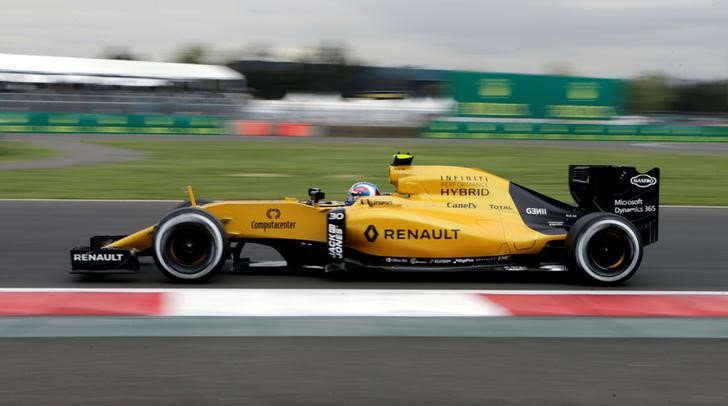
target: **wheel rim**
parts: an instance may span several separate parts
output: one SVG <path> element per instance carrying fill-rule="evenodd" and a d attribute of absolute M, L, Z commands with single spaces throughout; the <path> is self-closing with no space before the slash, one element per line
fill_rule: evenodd
<path fill-rule="evenodd" d="M 194 223 L 188 223 L 184 224 L 180 224 L 170 231 L 166 244 L 171 262 L 180 272 L 187 273 L 194 273 L 210 262 L 213 248 L 212 237 L 209 232 L 203 225 Z"/>
<path fill-rule="evenodd" d="M 638 236 L 632 228 L 622 222 L 615 219 L 607 219 L 598 221 L 590 226 L 577 244 L 576 250 L 577 254 L 577 260 L 581 269 L 595 279 L 604 282 L 616 282 L 630 275 L 638 265 L 641 254 L 641 247 Z"/>
<path fill-rule="evenodd" d="M 611 228 L 602 230 L 594 235 L 587 245 L 588 255 L 593 264 L 607 276 L 611 276 L 611 273 L 619 273 L 621 266 L 631 254 L 631 245 L 628 243 L 626 234 L 622 230 L 614 228 Z"/>
<path fill-rule="evenodd" d="M 187 280 L 201 279 L 209 275 L 218 268 L 224 259 L 224 237 L 218 229 L 213 220 L 197 213 L 182 213 L 161 223 L 155 231 L 154 248 L 158 266 L 169 275 L 175 278 Z"/>

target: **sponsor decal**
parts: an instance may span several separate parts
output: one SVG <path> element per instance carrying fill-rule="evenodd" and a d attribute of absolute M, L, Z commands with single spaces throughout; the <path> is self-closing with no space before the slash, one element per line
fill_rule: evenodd
<path fill-rule="evenodd" d="M 367 205 L 370 207 L 390 207 L 394 205 L 393 202 L 389 201 L 382 201 L 367 199 L 360 199 L 359 202 L 363 205 Z"/>
<path fill-rule="evenodd" d="M 631 206 L 642 205 L 644 201 L 640 198 L 638 199 L 629 200 L 621 199 L 615 199 L 614 201 L 614 205 L 617 206 Z"/>
<path fill-rule="evenodd" d="M 489 189 L 485 188 L 441 188 L 440 193 L 443 196 L 489 196 Z"/>
<path fill-rule="evenodd" d="M 343 230 L 338 225 L 332 224 L 328 224 L 328 241 L 329 249 L 328 247 L 329 254 L 332 258 L 337 259 L 343 259 Z"/>
<path fill-rule="evenodd" d="M 466 209 L 475 209 L 478 207 L 475 203 L 469 202 L 447 202 L 446 205 L 447 208 Z"/>
<path fill-rule="evenodd" d="M 458 234 L 461 229 L 384 229 L 384 239 L 411 240 L 438 240 L 442 239 L 449 240 L 453 240 L 458 239 Z"/>
<path fill-rule="evenodd" d="M 620 214 L 620 215 L 624 214 L 637 213 L 651 213 L 656 211 L 656 205 L 644 205 L 646 206 L 624 207 L 615 207 L 614 212 L 616 214 Z"/>
<path fill-rule="evenodd" d="M 505 266 L 504 269 L 506 271 L 527 271 L 529 267 L 517 265 L 519 266 Z"/>
<path fill-rule="evenodd" d="M 76 261 L 119 261 L 123 259 L 123 254 L 119 253 L 85 253 L 81 254 L 73 254 L 73 260 Z"/>
<path fill-rule="evenodd" d="M 479 182 L 484 183 L 488 181 L 487 176 L 475 175 L 440 175 L 440 182 Z"/>
<path fill-rule="evenodd" d="M 467 258 L 459 258 L 453 260 L 453 264 L 459 265 L 460 264 L 491 264 L 499 262 L 506 261 L 510 259 L 510 255 L 502 255 L 500 256 L 485 257 Z"/>
<path fill-rule="evenodd" d="M 487 176 L 476 175 L 440 175 L 440 194 L 444 196 L 489 196 L 488 181 Z"/>
<path fill-rule="evenodd" d="M 328 256 L 333 260 L 337 260 L 343 263 L 344 255 L 344 238 L 345 216 L 343 209 L 337 209 L 339 210 L 334 210 L 328 213 L 327 232 Z"/>
<path fill-rule="evenodd" d="M 494 210 L 513 210 L 511 206 L 507 205 L 489 204 L 490 208 Z"/>
<path fill-rule="evenodd" d="M 277 221 L 282 215 L 280 210 L 276 208 L 269 208 L 266 212 L 266 217 L 271 221 L 251 221 L 251 229 L 261 229 L 266 233 L 269 229 L 273 230 L 286 229 L 296 229 L 296 221 Z"/>
<path fill-rule="evenodd" d="M 379 233 L 374 225 L 369 225 L 365 231 L 364 234 L 365 238 L 371 243 L 375 242 L 379 235 Z"/>
<path fill-rule="evenodd" d="M 383 229 L 383 239 L 410 240 L 454 240 L 459 238 L 458 234 L 461 229 Z M 373 225 L 369 225 L 363 233 L 366 240 L 372 243 L 376 241 L 380 234 L 376 227 Z"/>
<path fill-rule="evenodd" d="M 545 216 L 548 214 L 546 208 L 526 208 L 526 214 L 533 215 Z"/>
<path fill-rule="evenodd" d="M 265 233 L 269 230 L 292 229 L 296 229 L 296 222 L 292 221 L 251 221 L 251 229 L 262 229 Z"/>
<path fill-rule="evenodd" d="M 639 213 L 651 213 L 656 211 L 656 205 L 643 205 L 643 199 L 639 198 L 637 199 L 628 200 L 626 199 L 614 199 L 614 213 L 622 215 L 622 214 Z"/>
<path fill-rule="evenodd" d="M 657 179 L 647 174 L 640 174 L 631 178 L 630 181 L 631 184 L 640 188 L 647 188 L 657 184 Z"/>
<path fill-rule="evenodd" d="M 549 227 L 562 227 L 564 226 L 564 222 L 562 221 L 548 221 L 547 223 Z"/>
<path fill-rule="evenodd" d="M 385 257 L 385 262 L 390 263 L 406 263 L 408 262 L 407 259 L 401 258 L 397 258 L 387 257 L 386 259 Z"/>
<path fill-rule="evenodd" d="M 384 262 L 390 264 L 405 264 L 414 265 L 418 264 L 441 265 L 475 265 L 479 264 L 490 265 L 510 260 L 511 256 L 509 255 L 500 255 L 502 256 L 482 257 L 454 258 L 418 258 L 414 257 L 410 258 L 402 257 L 388 257 L 384 258 Z"/>

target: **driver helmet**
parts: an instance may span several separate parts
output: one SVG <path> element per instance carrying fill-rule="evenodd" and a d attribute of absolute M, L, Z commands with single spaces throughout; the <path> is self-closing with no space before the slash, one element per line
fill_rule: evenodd
<path fill-rule="evenodd" d="M 368 182 L 357 182 L 350 187 L 348 191 L 346 201 L 346 205 L 350 205 L 354 203 L 358 197 L 363 196 L 372 196 L 381 195 L 381 194 L 378 188 L 375 184 Z"/>

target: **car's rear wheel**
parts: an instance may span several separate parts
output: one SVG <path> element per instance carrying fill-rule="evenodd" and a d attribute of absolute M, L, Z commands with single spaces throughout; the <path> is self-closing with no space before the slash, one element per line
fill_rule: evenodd
<path fill-rule="evenodd" d="M 199 208 L 182 208 L 174 211 L 162 218 L 155 228 L 153 239 L 153 258 L 160 271 L 171 280 L 179 282 L 199 282 L 207 280 L 214 276 L 224 265 L 228 255 L 228 241 L 226 233 L 222 225 L 214 216 Z"/>
<path fill-rule="evenodd" d="M 604 285 L 615 285 L 620 284 L 632 277 L 639 267 L 643 253 L 642 241 L 639 233 L 633 224 L 624 218 L 615 214 L 601 212 L 588 214 L 578 220 L 568 232 L 565 244 L 569 258 L 569 269 L 589 282 Z"/>

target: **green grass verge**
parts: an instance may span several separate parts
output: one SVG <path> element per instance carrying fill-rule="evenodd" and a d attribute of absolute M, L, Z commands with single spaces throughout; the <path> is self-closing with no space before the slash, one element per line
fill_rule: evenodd
<path fill-rule="evenodd" d="M 288 196 L 304 197 L 309 186 L 321 186 L 331 199 L 342 199 L 349 185 L 358 180 L 367 180 L 377 183 L 384 191 L 393 191 L 387 180 L 387 171 L 393 151 L 409 151 L 416 155 L 415 163 L 478 167 L 560 199 L 570 201 L 567 182 L 567 166 L 571 163 L 633 165 L 644 171 L 658 165 L 662 170 L 661 203 L 668 204 L 728 205 L 728 161 L 725 157 L 668 153 L 661 152 L 534 147 L 523 145 L 505 146 L 486 143 L 419 142 L 379 140 L 336 142 L 313 140 L 243 141 L 175 140 L 163 141 L 139 140 L 100 142 L 106 145 L 138 150 L 151 153 L 151 158 L 129 163 L 41 170 L 6 171 L 1 173 L 0 198 L 183 198 L 182 186 L 192 184 L 197 196 L 208 198 L 278 198 Z"/>
<path fill-rule="evenodd" d="M 8 141 L 0 141 L 0 162 L 16 161 L 21 160 L 46 158 L 57 155 L 55 151 L 24 143 Z"/>

